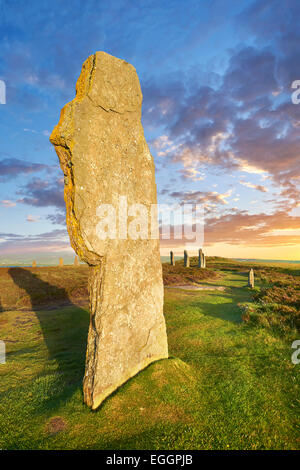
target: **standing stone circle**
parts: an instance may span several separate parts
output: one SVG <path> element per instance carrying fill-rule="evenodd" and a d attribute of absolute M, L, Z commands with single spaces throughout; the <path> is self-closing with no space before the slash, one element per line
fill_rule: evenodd
<path fill-rule="evenodd" d="M 123 238 L 117 233 L 115 239 L 101 239 L 97 234 L 98 209 L 101 204 L 109 204 L 118 209 L 120 196 L 126 196 L 128 207 L 133 204 L 143 204 L 149 212 L 151 205 L 157 203 L 154 163 L 145 140 L 141 119 L 142 94 L 137 74 L 133 66 L 124 61 L 102 52 L 97 52 L 84 62 L 76 87 L 76 97 L 62 109 L 59 123 L 52 132 L 50 140 L 55 147 L 64 175 L 65 186 L 64 191 L 67 213 L 67 225 L 72 247 L 81 259 L 90 266 L 89 289 L 91 317 L 88 338 L 85 373 L 83 386 L 85 403 L 94 410 L 113 392 L 125 382 L 154 361 L 168 357 L 168 351 L 165 320 L 163 314 L 163 291 L 162 270 L 158 238 L 137 239 Z"/>

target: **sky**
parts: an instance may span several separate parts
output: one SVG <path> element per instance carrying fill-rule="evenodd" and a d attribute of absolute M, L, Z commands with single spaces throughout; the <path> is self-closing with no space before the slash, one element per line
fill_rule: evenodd
<path fill-rule="evenodd" d="M 226 0 L 112 0 L 91 0 L 66 2 L 62 0 L 0 0 L 0 78 L 6 85 L 6 104 L 0 104 L 0 258 L 23 253 L 35 257 L 42 253 L 70 250 L 65 221 L 62 174 L 55 151 L 49 140 L 49 135 L 58 121 L 61 108 L 74 97 L 76 81 L 86 58 L 96 51 L 104 51 L 133 64 L 137 71 L 143 92 L 143 124 L 146 138 L 155 162 L 158 199 L 160 204 L 197 203 L 205 206 L 205 252 L 209 255 L 243 258 L 300 260 L 300 105 L 292 102 L 292 83 L 300 78 L 300 2 L 296 0 Z M 173 248 L 180 253 L 182 245 L 162 240 L 162 255 Z"/>

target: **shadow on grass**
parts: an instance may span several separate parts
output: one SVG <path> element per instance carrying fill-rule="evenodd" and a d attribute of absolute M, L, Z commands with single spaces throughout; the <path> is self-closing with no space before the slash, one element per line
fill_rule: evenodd
<path fill-rule="evenodd" d="M 241 317 L 242 312 L 238 304 L 251 301 L 251 293 L 247 287 L 230 286 L 226 286 L 226 291 L 185 291 L 182 299 L 183 303 L 187 302 L 190 309 L 195 309 L 194 313 L 200 312 L 199 321 L 202 315 L 228 321 L 235 324 L 243 322 Z"/>
<path fill-rule="evenodd" d="M 45 366 L 50 369 L 59 384 L 59 396 L 53 398 L 53 407 L 57 406 L 59 401 L 66 400 L 73 394 L 75 390 L 82 387 L 82 379 L 84 375 L 86 345 L 89 320 L 89 315 L 87 311 L 73 304 L 65 290 L 61 288 L 54 286 L 40 279 L 38 275 L 27 269 L 19 268 L 10 268 L 9 273 L 16 285 L 25 290 L 30 297 L 32 308 L 39 321 L 44 341 L 48 351 L 48 360 Z M 51 298 L 51 310 L 47 310 L 48 306 L 43 301 L 43 296 L 48 299 Z M 53 304 L 54 299 L 57 299 L 57 307 L 63 302 L 63 306 L 56 309 Z"/>
<path fill-rule="evenodd" d="M 216 318 L 233 323 L 241 323 L 242 321 L 240 308 L 236 304 L 232 303 L 226 303 L 218 304 L 206 303 L 202 302 L 197 305 L 201 308 L 201 312 L 204 316 L 208 316 Z"/>

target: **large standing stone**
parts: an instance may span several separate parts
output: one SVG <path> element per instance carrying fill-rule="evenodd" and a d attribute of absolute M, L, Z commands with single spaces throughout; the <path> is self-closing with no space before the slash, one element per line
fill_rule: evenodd
<path fill-rule="evenodd" d="M 173 251 L 170 251 L 170 263 L 173 267 L 175 264 L 175 260 Z"/>
<path fill-rule="evenodd" d="M 79 266 L 79 263 L 78 256 L 75 256 L 74 261 L 74 266 L 77 267 Z"/>
<path fill-rule="evenodd" d="M 67 224 L 72 246 L 81 259 L 90 265 L 89 287 L 91 318 L 88 337 L 84 390 L 84 401 L 95 410 L 105 398 L 131 377 L 154 361 L 168 357 L 166 329 L 163 313 L 163 292 L 162 271 L 158 239 L 133 240 L 118 232 L 115 239 L 102 239 L 97 236 L 97 209 L 100 204 L 111 204 L 114 208 L 118 208 L 120 196 L 126 196 L 128 205 L 139 203 L 148 208 L 157 201 L 153 160 L 145 140 L 141 120 L 142 95 L 138 78 L 134 66 L 103 52 L 98 52 L 86 60 L 76 86 L 76 98 L 63 108 L 58 125 L 54 129 L 50 138 L 56 149 L 65 178 L 65 188 L 64 193 L 67 212 Z"/>
<path fill-rule="evenodd" d="M 248 274 L 248 286 L 252 288 L 254 288 L 254 273 L 253 268 L 251 268 Z"/>

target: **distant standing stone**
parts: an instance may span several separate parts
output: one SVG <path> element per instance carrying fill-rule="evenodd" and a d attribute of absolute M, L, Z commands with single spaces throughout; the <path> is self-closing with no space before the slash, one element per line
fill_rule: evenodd
<path fill-rule="evenodd" d="M 198 251 L 198 267 L 201 268 L 202 268 L 202 251 L 201 247 Z"/>
<path fill-rule="evenodd" d="M 252 268 L 251 268 L 248 275 L 248 285 L 250 288 L 254 288 L 254 272 Z"/>
<path fill-rule="evenodd" d="M 79 262 L 78 257 L 76 254 L 74 261 L 74 266 L 77 266 L 75 267 L 79 266 Z"/>
<path fill-rule="evenodd" d="M 172 250 L 170 253 L 170 263 L 173 267 L 175 264 L 174 254 Z"/>
<path fill-rule="evenodd" d="M 32 264 L 32 266 L 34 269 L 37 265 L 36 261 L 34 260 Z"/>
<path fill-rule="evenodd" d="M 203 249 L 199 249 L 198 260 L 198 267 L 201 268 L 205 268 L 206 266 L 206 262 L 205 255 L 202 250 Z"/>
<path fill-rule="evenodd" d="M 186 267 L 190 267 L 190 261 L 189 256 L 186 250 L 184 250 L 184 266 Z"/>
<path fill-rule="evenodd" d="M 63 264 L 63 258 L 59 258 L 59 267 L 63 267 L 64 262 Z"/>

